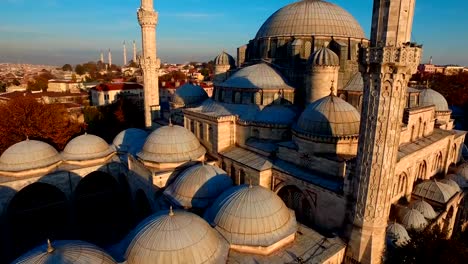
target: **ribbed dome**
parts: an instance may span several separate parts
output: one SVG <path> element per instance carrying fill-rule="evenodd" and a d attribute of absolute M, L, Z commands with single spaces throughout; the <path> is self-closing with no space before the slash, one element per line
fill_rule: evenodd
<path fill-rule="evenodd" d="M 396 223 L 391 223 L 387 228 L 387 238 L 398 247 L 406 245 L 410 240 L 410 237 L 405 227 L 400 224 Z"/>
<path fill-rule="evenodd" d="M 177 163 L 197 160 L 203 156 L 207 151 L 200 144 L 197 138 L 188 130 L 183 127 L 174 125 L 175 126 L 165 126 L 156 130 L 147 138 L 142 151 L 138 155 L 138 157 L 145 161 L 160 163 Z"/>
<path fill-rule="evenodd" d="M 284 89 L 289 90 L 294 90 L 294 88 L 288 85 L 282 75 L 277 71 L 270 66 L 264 63 L 259 63 L 261 64 L 257 64 L 243 68 L 238 71 L 227 80 L 218 86 L 225 87 L 247 89 L 253 89 L 276 90 Z"/>
<path fill-rule="evenodd" d="M 0 157 L 0 171 L 16 172 L 35 169 L 46 167 L 54 164 L 60 161 L 60 157 L 56 149 L 44 142 L 33 140 L 27 140 L 15 144 L 6 149 Z"/>
<path fill-rule="evenodd" d="M 231 179 L 226 172 L 219 168 L 214 166 L 204 164 L 200 164 L 191 167 L 180 174 L 181 175 L 163 192 L 168 196 L 179 206 L 187 208 L 206 208 L 223 192 L 231 187 L 233 183 Z"/>
<path fill-rule="evenodd" d="M 308 64 L 314 66 L 339 66 L 340 64 L 339 58 L 337 54 L 328 48 L 324 47 L 322 47 L 315 52 L 311 55 L 308 61 Z"/>
<path fill-rule="evenodd" d="M 122 152 L 129 153 L 134 155 L 142 149 L 148 135 L 148 133 L 141 129 L 131 128 L 121 132 L 115 137 L 113 141 L 113 145 L 117 151 Z"/>
<path fill-rule="evenodd" d="M 200 103 L 207 99 L 208 99 L 208 95 L 205 90 L 201 87 L 197 85 L 189 84 L 191 83 L 186 83 L 177 89 L 175 93 L 174 92 L 173 101 L 174 103 L 179 105 L 188 106 Z"/>
<path fill-rule="evenodd" d="M 424 229 L 428 224 L 427 220 L 424 217 L 418 210 L 414 209 L 404 209 L 400 217 L 401 222 L 403 226 L 407 229 L 411 229 L 420 230 Z"/>
<path fill-rule="evenodd" d="M 295 128 L 296 131 L 300 133 L 309 134 L 318 137 L 339 137 L 358 136 L 360 128 L 360 113 L 350 104 L 338 97 L 331 95 L 318 100 L 307 107 L 300 117 Z"/>
<path fill-rule="evenodd" d="M 343 89 L 343 90 L 348 91 L 353 91 L 362 92 L 364 89 L 364 81 L 361 73 L 359 72 L 357 72 Z"/>
<path fill-rule="evenodd" d="M 231 244 L 245 246 L 260 246 L 267 247 L 293 234 L 297 231 L 297 222 L 293 211 L 289 210 L 282 200 L 273 192 L 261 186 L 256 186 L 250 187 L 246 185 L 242 185 L 231 188 L 218 197 L 206 214 L 207 219 L 227 240 Z"/>
<path fill-rule="evenodd" d="M 68 143 L 62 153 L 63 160 L 74 161 L 79 161 L 96 159 L 105 157 L 109 155 L 114 151 L 109 144 L 101 138 L 97 136 L 88 134 L 84 134 L 73 139 Z"/>
<path fill-rule="evenodd" d="M 455 194 L 455 190 L 451 187 L 443 183 L 432 180 L 428 180 L 430 181 L 425 181 L 419 184 L 414 188 L 413 193 L 414 194 L 424 198 L 444 204 L 448 202 Z"/>
<path fill-rule="evenodd" d="M 223 51 L 222 53 L 217 56 L 214 60 L 214 64 L 217 65 L 230 65 L 233 69 L 236 65 L 235 64 L 235 59 L 229 54 Z"/>
<path fill-rule="evenodd" d="M 39 246 L 13 262 L 15 264 L 89 264 L 93 263 L 100 264 L 114 264 L 117 262 L 110 256 L 97 246 L 81 241 L 52 241 L 50 249 L 47 244 Z M 49 254 L 48 249 L 51 251 Z"/>
<path fill-rule="evenodd" d="M 457 174 L 461 176 L 467 181 L 468 181 L 468 163 L 465 163 L 460 166 L 459 167 L 457 170 Z"/>
<path fill-rule="evenodd" d="M 267 19 L 256 35 L 256 39 L 263 38 L 284 36 L 291 37 L 304 36 L 308 37 L 313 36 L 347 37 L 362 39 L 366 38 L 362 28 L 352 15 L 337 5 L 327 2 L 319 0 L 302 0 L 288 5 L 280 9 Z"/>
<path fill-rule="evenodd" d="M 201 264 L 216 263 L 226 263 L 229 248 L 225 240 L 201 218 L 194 214 L 182 211 L 175 211 L 171 216 L 169 212 L 163 211 L 150 217 L 141 224 L 136 230 L 136 235 L 127 250 L 127 263 L 129 264 L 180 263 Z"/>
<path fill-rule="evenodd" d="M 255 117 L 255 122 L 260 123 L 266 124 L 270 124 L 289 125 L 293 123 L 296 116 L 296 113 L 288 107 L 280 105 L 270 105 L 261 110 Z"/>
<path fill-rule="evenodd" d="M 426 219 L 430 219 L 431 220 L 437 217 L 437 213 L 436 213 L 431 205 L 423 200 L 419 200 L 412 202 L 409 207 L 412 209 L 415 209 L 421 213 Z"/>
<path fill-rule="evenodd" d="M 449 111 L 449 109 L 447 101 L 444 97 L 444 96 L 434 90 L 430 89 L 422 89 L 420 95 L 420 105 L 424 106 L 431 105 L 435 105 L 436 111 Z"/>
<path fill-rule="evenodd" d="M 451 174 L 447 176 L 447 180 L 448 179 L 452 180 L 457 183 L 460 188 L 468 188 L 468 181 L 462 176 L 458 174 Z"/>

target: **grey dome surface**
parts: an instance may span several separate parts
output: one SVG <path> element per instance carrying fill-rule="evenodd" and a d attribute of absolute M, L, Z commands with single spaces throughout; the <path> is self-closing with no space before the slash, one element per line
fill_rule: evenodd
<path fill-rule="evenodd" d="M 242 185 L 231 188 L 220 195 L 206 213 L 206 218 L 224 237 L 230 244 L 248 246 L 260 246 L 265 247 L 270 246 L 283 239 L 293 234 L 297 231 L 297 222 L 294 214 L 275 193 L 261 186 L 255 186 Z"/>
<path fill-rule="evenodd" d="M 294 88 L 288 85 L 284 77 L 277 71 L 270 66 L 265 63 L 257 64 L 243 68 L 238 71 L 223 83 L 219 84 L 219 86 L 232 88 L 251 89 L 276 90 L 294 90 Z"/>
<path fill-rule="evenodd" d="M 360 128 L 360 114 L 353 106 L 340 98 L 333 95 L 330 95 L 314 102 L 308 106 L 301 115 L 295 127 L 295 130 L 300 133 L 312 135 L 318 137 L 339 137 L 358 136 Z"/>
<path fill-rule="evenodd" d="M 215 65 L 230 65 L 231 67 L 235 67 L 235 59 L 229 54 L 224 51 L 222 53 L 215 57 L 214 62 Z"/>
<path fill-rule="evenodd" d="M 134 128 L 130 128 L 121 132 L 115 137 L 113 141 L 113 145 L 117 151 L 129 153 L 135 155 L 142 149 L 147 137 L 148 137 L 148 133 L 141 129 Z"/>
<path fill-rule="evenodd" d="M 343 90 L 348 91 L 362 92 L 364 89 L 364 81 L 361 73 L 359 72 L 357 72 L 343 89 Z"/>
<path fill-rule="evenodd" d="M 111 147 L 106 141 L 101 138 L 97 136 L 88 134 L 84 134 L 73 139 L 68 143 L 62 153 L 63 160 L 74 161 L 79 161 L 96 159 L 105 157 L 109 155 L 114 151 Z"/>
<path fill-rule="evenodd" d="M 296 113 L 288 107 L 280 105 L 271 105 L 262 109 L 255 117 L 255 122 L 259 123 L 268 124 L 290 125 L 293 123 L 296 116 Z"/>
<path fill-rule="evenodd" d="M 448 179 L 452 180 L 456 182 L 460 188 L 468 188 L 468 181 L 462 176 L 458 174 L 451 174 L 447 176 L 447 180 Z"/>
<path fill-rule="evenodd" d="M 312 54 L 309 59 L 308 62 L 309 65 L 318 66 L 339 66 L 340 64 L 339 58 L 337 54 L 328 48 L 326 47 L 322 47 Z"/>
<path fill-rule="evenodd" d="M 186 83 L 180 87 L 176 90 L 173 96 L 173 101 L 175 104 L 187 106 L 200 103 L 207 99 L 208 99 L 208 95 L 204 89 L 200 86 L 191 84 L 190 83 Z"/>
<path fill-rule="evenodd" d="M 272 37 L 278 37 L 282 36 L 291 37 L 304 36 L 308 37 L 313 36 L 327 36 L 365 39 L 366 37 L 362 28 L 354 17 L 344 9 L 334 4 L 325 1 L 317 0 L 303 0 L 288 5 L 282 8 L 269 17 L 259 30 L 256 36 L 256 39 Z"/>
<path fill-rule="evenodd" d="M 151 133 L 144 144 L 143 149 L 137 156 L 141 159 L 145 161 L 160 163 L 177 163 L 197 160 L 203 156 L 206 152 L 206 151 L 195 136 L 188 130 L 183 127 L 174 125 L 175 126 L 165 126 L 158 129 Z"/>
<path fill-rule="evenodd" d="M 226 263 L 229 247 L 225 240 L 201 218 L 194 214 L 183 211 L 175 211 L 172 215 L 167 211 L 163 211 L 150 217 L 137 227 L 136 234 L 127 250 L 126 257 L 128 264 L 178 263 L 203 264 L 214 263 Z"/>
<path fill-rule="evenodd" d="M 32 140 L 27 140 L 14 144 L 4 151 L 0 157 L 0 171 L 16 172 L 35 169 L 46 167 L 57 163 L 61 160 L 60 156 L 55 148 L 48 144 L 40 141 Z"/>
<path fill-rule="evenodd" d="M 116 264 L 112 257 L 96 246 L 86 242 L 80 241 L 51 241 L 52 252 L 48 252 L 48 245 L 46 244 L 40 246 L 32 250 L 13 262 L 15 264 L 92 264 Z"/>
<path fill-rule="evenodd" d="M 430 219 L 431 220 L 437 217 L 437 213 L 435 212 L 433 208 L 430 204 L 423 200 L 418 200 L 413 202 L 412 202 L 409 207 L 412 209 L 415 209 L 421 213 L 426 219 Z"/>
<path fill-rule="evenodd" d="M 413 194 L 417 195 L 423 198 L 438 202 L 444 204 L 448 202 L 455 194 L 455 190 L 451 187 L 443 183 L 433 180 L 429 180 L 421 183 L 416 186 L 413 191 Z"/>
<path fill-rule="evenodd" d="M 457 170 L 457 174 L 461 176 L 467 181 L 468 181 L 468 163 L 465 163 L 461 165 Z"/>
<path fill-rule="evenodd" d="M 177 178 L 163 193 L 179 206 L 187 208 L 206 208 L 223 192 L 233 186 L 233 182 L 226 172 L 219 168 L 211 165 L 202 164 L 198 164 L 184 171 Z"/>
<path fill-rule="evenodd" d="M 454 180 L 450 179 L 443 179 L 441 180 L 440 181 L 440 182 L 445 184 L 449 186 L 453 189 L 453 191 L 457 192 L 461 192 L 462 191 L 459 185 Z"/>
<path fill-rule="evenodd" d="M 449 109 L 447 101 L 440 93 L 432 89 L 422 89 L 420 93 L 420 105 L 425 106 L 431 105 L 435 105 L 436 111 L 449 111 Z"/>
<path fill-rule="evenodd" d="M 414 209 L 406 209 L 406 207 L 402 213 L 401 213 L 400 218 L 402 225 L 407 229 L 423 230 L 428 224 L 427 220 L 424 217 L 418 210 Z"/>
<path fill-rule="evenodd" d="M 410 240 L 410 237 L 405 227 L 400 224 L 396 223 L 391 223 L 387 228 L 387 238 L 398 247 L 406 245 Z"/>

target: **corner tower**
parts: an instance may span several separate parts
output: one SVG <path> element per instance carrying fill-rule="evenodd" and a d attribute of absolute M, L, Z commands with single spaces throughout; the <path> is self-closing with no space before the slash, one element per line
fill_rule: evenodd
<path fill-rule="evenodd" d="M 159 117 L 160 109 L 158 79 L 158 70 L 160 67 L 160 61 L 157 57 L 156 32 L 156 27 L 158 20 L 158 14 L 154 9 L 153 0 L 141 0 L 141 6 L 138 11 L 137 14 L 142 34 L 142 56 L 139 61 L 143 72 L 144 82 L 144 100 L 145 122 L 146 127 L 149 128 L 153 126 L 153 120 Z"/>
<path fill-rule="evenodd" d="M 346 263 L 381 263 L 385 247 L 385 234 L 391 207 L 391 183 L 395 173 L 403 115 L 407 85 L 410 78 L 416 71 L 421 58 L 422 51 L 421 46 L 410 43 L 410 39 L 415 5 L 415 0 L 374 0 L 373 19 L 370 48 L 361 49 L 361 70 L 363 74 L 365 83 L 356 170 L 353 179 L 353 195 L 352 226 L 349 239 Z"/>

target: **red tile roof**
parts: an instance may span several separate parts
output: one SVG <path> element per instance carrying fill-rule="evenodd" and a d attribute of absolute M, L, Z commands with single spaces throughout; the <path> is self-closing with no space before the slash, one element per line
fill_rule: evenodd
<path fill-rule="evenodd" d="M 91 89 L 93 90 L 100 91 L 100 92 L 107 91 L 121 91 L 128 90 L 143 89 L 143 86 L 137 83 L 103 83 Z"/>

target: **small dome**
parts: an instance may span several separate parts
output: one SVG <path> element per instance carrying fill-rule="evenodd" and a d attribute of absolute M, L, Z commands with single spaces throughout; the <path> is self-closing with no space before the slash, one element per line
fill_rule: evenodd
<path fill-rule="evenodd" d="M 112 257 L 96 246 L 86 242 L 80 241 L 54 241 L 49 245 L 47 244 L 37 247 L 15 261 L 12 263 L 19 264 L 49 264 L 53 263 L 68 264 L 88 264 L 92 263 L 109 264 L 116 264 Z"/>
<path fill-rule="evenodd" d="M 417 195 L 423 198 L 438 202 L 444 204 L 448 202 L 456 193 L 453 188 L 443 183 L 433 180 L 429 180 L 421 183 L 416 186 L 413 191 L 413 194 Z"/>
<path fill-rule="evenodd" d="M 222 53 L 217 56 L 214 60 L 214 64 L 217 65 L 229 65 L 232 67 L 230 68 L 235 68 L 236 65 L 235 60 L 231 55 L 223 51 Z"/>
<path fill-rule="evenodd" d="M 448 179 L 452 180 L 456 182 L 460 188 L 468 188 L 468 181 L 462 176 L 458 174 L 451 174 L 447 176 L 447 180 Z"/>
<path fill-rule="evenodd" d="M 415 209 L 421 213 L 426 219 L 430 219 L 431 220 L 437 217 L 437 213 L 436 213 L 431 205 L 423 200 L 419 200 L 412 202 L 409 207 L 412 209 Z"/>
<path fill-rule="evenodd" d="M 318 66 L 339 66 L 340 64 L 339 58 L 337 54 L 328 48 L 326 47 L 322 47 L 312 54 L 309 59 L 308 62 L 309 65 Z"/>
<path fill-rule="evenodd" d="M 461 176 L 467 181 L 468 181 L 468 163 L 465 163 L 460 166 L 459 166 L 457 170 L 457 174 Z"/>
<path fill-rule="evenodd" d="M 219 168 L 214 166 L 204 164 L 200 164 L 191 167 L 183 172 L 177 178 L 164 192 L 168 196 L 179 206 L 187 208 L 206 208 L 223 192 L 232 186 L 233 182 L 226 172 Z"/>
<path fill-rule="evenodd" d="M 270 66 L 265 63 L 257 64 L 243 68 L 238 71 L 223 83 L 218 86 L 231 88 L 250 89 L 277 90 L 283 89 L 284 90 L 294 90 L 294 88 L 288 85 L 286 81 L 282 75 L 277 71 Z"/>
<path fill-rule="evenodd" d="M 342 90 L 347 91 L 352 91 L 363 92 L 364 88 L 364 81 L 361 73 L 359 72 L 357 72 Z"/>
<path fill-rule="evenodd" d="M 90 160 L 94 159 L 103 158 L 109 155 L 114 151 L 105 140 L 97 136 L 88 134 L 84 134 L 73 139 L 68 143 L 62 153 L 63 159 L 67 161 L 79 161 Z"/>
<path fill-rule="evenodd" d="M 122 152 L 129 153 L 135 155 L 142 149 L 148 135 L 148 133 L 141 129 L 131 128 L 121 132 L 115 137 L 113 141 L 113 145 L 118 152 Z"/>
<path fill-rule="evenodd" d="M 292 37 L 303 36 L 307 37 L 314 36 L 327 36 L 351 38 L 365 39 L 366 37 L 362 28 L 353 16 L 345 10 L 337 5 L 321 0 L 303 0 L 288 5 L 280 9 L 268 18 L 256 35 L 256 39 L 274 37 Z"/>
<path fill-rule="evenodd" d="M 206 152 L 206 151 L 195 136 L 188 130 L 183 127 L 174 125 L 175 126 L 165 126 L 158 129 L 151 133 L 144 144 L 143 149 L 138 155 L 138 157 L 145 161 L 160 163 L 178 163 L 192 161 L 200 159 Z"/>
<path fill-rule="evenodd" d="M 229 189 L 218 197 L 206 214 L 207 219 L 226 239 L 231 244 L 244 246 L 267 247 L 272 245 L 293 234 L 297 231 L 297 222 L 294 214 L 275 193 L 261 186 L 256 186 L 250 187 L 246 185 L 241 185 Z"/>
<path fill-rule="evenodd" d="M 405 227 L 400 224 L 396 223 L 391 223 L 387 228 L 387 238 L 398 247 L 406 245 L 410 240 L 410 237 Z"/>
<path fill-rule="evenodd" d="M 207 99 L 208 99 L 208 95 L 205 90 L 201 87 L 197 85 L 189 84 L 191 83 L 186 83 L 177 89 L 173 97 L 173 103 L 180 105 L 187 106 L 198 104 L 202 102 Z"/>
<path fill-rule="evenodd" d="M 280 105 L 270 105 L 261 110 L 255 117 L 255 122 L 259 123 L 268 124 L 290 125 L 293 123 L 296 116 L 296 113 L 288 107 Z"/>
<path fill-rule="evenodd" d="M 420 95 L 420 105 L 423 106 L 431 105 L 435 105 L 436 111 L 449 111 L 449 109 L 447 101 L 444 97 L 443 95 L 432 89 L 422 89 Z"/>
<path fill-rule="evenodd" d="M 453 189 L 454 192 L 461 192 L 461 188 L 460 187 L 456 182 L 450 179 L 442 179 L 440 182 L 449 186 Z"/>
<path fill-rule="evenodd" d="M 47 167 L 59 162 L 61 159 L 56 149 L 44 142 L 33 140 L 27 140 L 15 144 L 6 149 L 0 157 L 0 171 L 16 172 L 29 170 Z"/>
<path fill-rule="evenodd" d="M 360 114 L 353 106 L 340 98 L 333 95 L 331 95 L 318 100 L 307 107 L 300 117 L 295 128 L 296 131 L 300 133 L 309 134 L 318 137 L 339 137 L 358 136 L 360 128 Z"/>
<path fill-rule="evenodd" d="M 201 218 L 194 214 L 182 211 L 176 211 L 172 213 L 165 211 L 151 216 L 140 225 L 136 230 L 136 235 L 127 249 L 126 258 L 128 264 L 178 263 L 205 264 L 211 263 L 215 264 L 220 263 L 226 263 L 229 248 L 225 240 Z"/>
<path fill-rule="evenodd" d="M 414 229 L 419 231 L 420 230 L 424 229 L 428 224 L 427 220 L 424 217 L 418 210 L 414 209 L 404 209 L 404 211 L 401 215 L 400 219 L 403 226 L 407 229 Z"/>

